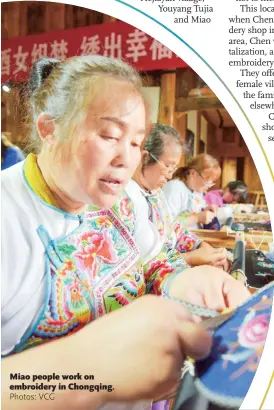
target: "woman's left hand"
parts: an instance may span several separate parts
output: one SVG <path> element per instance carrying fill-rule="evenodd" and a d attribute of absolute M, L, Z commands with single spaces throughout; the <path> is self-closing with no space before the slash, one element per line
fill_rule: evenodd
<path fill-rule="evenodd" d="M 220 312 L 226 308 L 235 308 L 244 302 L 251 295 L 247 289 L 241 282 L 236 280 L 223 270 L 215 267 L 207 266 L 199 266 L 185 270 L 174 279 L 170 288 L 170 296 L 190 303 L 196 305 L 205 307 L 216 310 Z"/>
<path fill-rule="evenodd" d="M 215 217 L 217 216 L 217 212 L 218 208 L 216 205 L 212 204 L 210 205 L 204 210 L 208 211 L 213 212 Z"/>
<path fill-rule="evenodd" d="M 216 252 L 218 253 L 218 252 L 224 255 L 224 259 L 219 263 L 215 264 L 212 265 L 221 268 L 226 272 L 228 272 L 229 271 L 231 266 L 231 262 L 228 257 L 228 253 L 226 249 L 224 248 L 215 248 Z"/>
<path fill-rule="evenodd" d="M 215 248 L 203 241 L 198 249 L 205 251 L 207 255 L 209 253 L 210 260 L 208 261 L 204 260 L 204 262 L 198 265 L 203 265 L 201 264 L 207 265 L 211 265 L 219 268 L 224 269 L 224 271 L 228 272 L 231 266 L 231 263 L 228 257 L 228 251 L 224 248 Z M 195 266 L 199 264 L 191 264 L 193 263 L 189 262 L 187 262 L 189 263 L 189 265 Z M 187 255 L 185 253 L 184 257 Z M 191 252 L 194 253 L 195 251 Z"/>

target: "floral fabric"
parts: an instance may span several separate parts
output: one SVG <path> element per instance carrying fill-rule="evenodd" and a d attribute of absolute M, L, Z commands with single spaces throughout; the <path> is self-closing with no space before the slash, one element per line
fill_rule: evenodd
<path fill-rule="evenodd" d="M 85 214 L 71 217 L 79 220 L 79 226 L 67 235 L 56 239 L 51 238 L 43 226 L 38 227 L 37 232 L 45 248 L 47 284 L 46 295 L 43 308 L 40 315 L 13 351 L 18 352 L 35 345 L 55 339 L 75 332 L 98 317 L 128 304 L 146 293 L 161 295 L 170 277 L 179 273 L 187 267 L 183 259 L 178 259 L 178 251 L 170 252 L 168 248 L 164 249 L 161 254 L 146 266 L 142 266 L 139 261 L 139 252 L 134 241 L 135 218 L 131 200 L 124 194 L 111 210 L 100 210 L 90 207 Z"/>
<path fill-rule="evenodd" d="M 157 228 L 160 235 L 163 236 L 165 235 L 167 239 L 166 242 L 167 249 L 176 249 L 178 252 L 183 253 L 195 250 L 200 246 L 201 240 L 193 233 L 189 230 L 185 229 L 183 222 L 178 221 L 174 222 L 172 216 L 165 198 L 163 193 L 160 189 L 151 193 L 143 193 L 147 200 L 150 206 L 150 213 L 149 217 L 151 221 Z"/>

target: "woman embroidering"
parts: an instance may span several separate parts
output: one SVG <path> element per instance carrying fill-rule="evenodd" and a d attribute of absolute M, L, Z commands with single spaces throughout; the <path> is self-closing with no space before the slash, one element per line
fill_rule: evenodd
<path fill-rule="evenodd" d="M 151 261 L 149 267 L 143 267 L 134 237 L 139 222 L 134 216 L 133 204 L 123 191 L 141 159 L 141 146 L 148 128 L 147 111 L 138 75 L 127 65 L 120 61 L 97 56 L 71 58 L 62 62 L 47 59 L 38 61 L 34 66 L 30 78 L 33 135 L 37 154 L 30 154 L 26 160 L 2 173 L 3 222 L 2 231 L 5 238 L 2 253 L 2 355 L 7 356 L 3 361 L 3 402 L 6 409 L 94 409 L 109 402 L 149 401 L 170 391 L 178 381 L 182 361 L 185 354 L 201 358 L 209 353 L 211 337 L 193 322 L 188 312 L 177 303 L 144 294 L 163 295 L 171 279 L 168 296 L 220 310 L 227 306 L 237 305 L 248 296 L 243 286 L 218 269 L 209 267 L 195 268 L 187 275 L 188 268 L 175 251 Z M 99 383 L 115 386 L 112 392 L 99 392 L 58 390 L 54 401 L 12 401 L 9 396 L 9 374 L 23 371 L 27 374 L 94 374 Z M 124 305 L 129 305 L 119 311 L 112 312 Z"/>

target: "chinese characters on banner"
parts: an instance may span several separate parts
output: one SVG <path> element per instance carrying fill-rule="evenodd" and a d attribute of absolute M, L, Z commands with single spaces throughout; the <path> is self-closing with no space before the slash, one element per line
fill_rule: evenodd
<path fill-rule="evenodd" d="M 184 62 L 171 51 L 163 45 L 143 32 L 123 22 L 97 25 L 75 29 L 46 33 L 24 37 L 19 37 L 2 41 L 2 74 L 1 79 L 3 84 L 9 80 L 16 81 L 27 81 L 31 65 L 39 59 L 47 56 L 52 58 L 63 59 L 76 55 L 87 55 L 98 54 L 123 59 L 135 67 L 138 71 L 145 71 L 181 68 L 188 65 Z"/>

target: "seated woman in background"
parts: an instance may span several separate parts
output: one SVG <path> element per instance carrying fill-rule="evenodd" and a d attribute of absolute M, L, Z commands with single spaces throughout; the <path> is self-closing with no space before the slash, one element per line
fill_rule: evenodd
<path fill-rule="evenodd" d="M 9 142 L 7 138 L 3 135 L 1 135 L 1 170 L 7 169 L 13 165 L 14 165 L 23 160 L 24 160 L 24 156 L 20 149 Z"/>
<path fill-rule="evenodd" d="M 232 181 L 227 184 L 224 189 L 215 190 L 208 192 L 204 197 L 205 202 L 206 200 L 207 205 L 215 205 L 220 208 L 226 204 L 234 204 L 241 203 L 245 202 L 248 194 L 248 189 L 245 183 L 239 180 L 235 180 L 237 181 Z"/>
<path fill-rule="evenodd" d="M 178 169 L 173 175 L 172 180 L 167 183 L 163 188 L 164 194 L 174 218 L 177 218 L 180 214 L 186 226 L 193 229 L 197 228 L 201 225 L 209 224 L 216 217 L 216 207 L 212 206 L 208 207 L 204 199 L 203 195 L 207 190 L 213 186 L 220 176 L 221 170 L 218 161 L 208 154 L 201 154 L 188 161 L 186 166 Z"/>
<path fill-rule="evenodd" d="M 212 247 L 208 244 L 199 240 L 195 234 L 185 229 L 179 221 L 175 222 L 164 195 L 161 189 L 170 180 L 180 161 L 183 149 L 180 137 L 176 130 L 169 126 L 160 124 L 154 124 L 148 138 L 145 143 L 141 162 L 134 175 L 133 180 L 128 184 L 126 191 L 133 203 L 136 214 L 136 218 L 140 221 L 140 232 L 135 232 L 137 244 L 140 249 L 144 249 L 145 260 L 153 258 L 161 251 L 164 245 L 169 249 L 176 249 L 183 254 L 185 261 L 192 266 L 207 264 L 211 264 L 216 266 L 227 267 L 226 251 L 222 249 L 217 249 Z"/>

